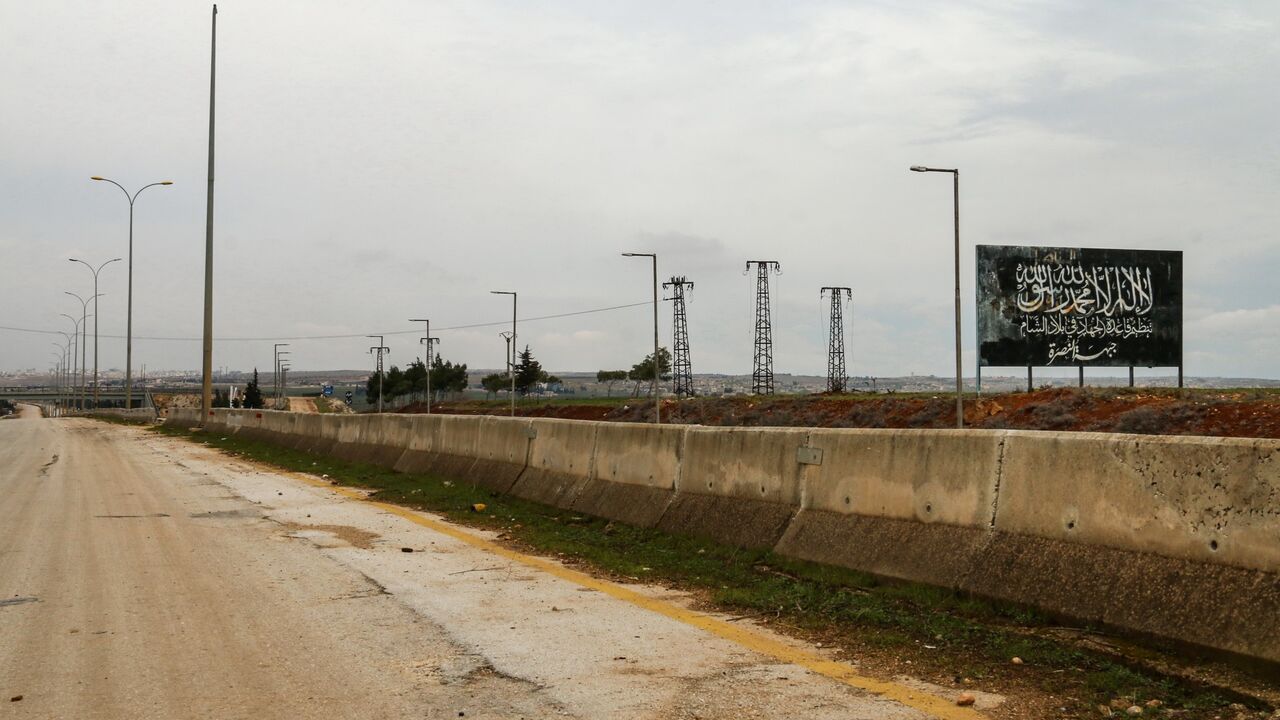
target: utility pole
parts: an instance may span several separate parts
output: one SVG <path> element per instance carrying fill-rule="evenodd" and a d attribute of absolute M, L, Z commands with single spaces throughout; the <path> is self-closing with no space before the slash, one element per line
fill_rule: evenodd
<path fill-rule="evenodd" d="M 215 130 L 216 31 L 217 4 L 212 7 L 211 57 L 207 189 L 205 268 L 202 369 L 202 413 L 200 427 L 204 427 L 211 410 L 212 398 L 213 302 L 213 241 Z"/>
<path fill-rule="evenodd" d="M 754 263 L 757 267 L 757 277 L 752 388 L 753 394 L 772 395 L 774 390 L 770 301 L 768 277 L 771 271 L 780 273 L 780 262 L 768 260 L 747 260 L 745 274 Z"/>
<path fill-rule="evenodd" d="M 384 336 L 380 335 L 369 335 L 365 337 L 376 338 L 379 340 L 379 345 L 370 347 L 369 352 L 372 353 L 376 352 L 376 371 L 378 379 L 378 413 L 383 413 L 383 354 L 389 352 L 389 348 L 384 345 Z"/>
<path fill-rule="evenodd" d="M 692 377 L 686 311 L 686 287 L 690 292 L 695 284 L 682 276 L 673 276 L 669 282 L 663 284 L 663 288 L 672 288 L 673 312 L 673 391 L 678 396 L 692 397 L 694 393 Z"/>
<path fill-rule="evenodd" d="M 431 387 L 430 382 L 431 370 L 435 357 L 433 351 L 434 344 L 439 342 L 439 338 L 434 338 L 430 336 L 430 319 L 410 319 L 411 322 L 421 322 L 426 323 L 426 328 L 427 336 L 419 339 L 420 344 L 426 344 L 427 348 L 426 377 L 426 414 L 430 414 L 431 394 Z"/>
<path fill-rule="evenodd" d="M 498 334 L 506 340 L 506 361 L 508 373 L 512 373 L 514 369 L 513 361 L 514 359 L 512 347 L 512 341 L 513 335 L 511 331 L 503 331 Z"/>
<path fill-rule="evenodd" d="M 655 424 L 660 424 L 660 418 L 661 400 L 658 388 L 660 374 L 659 347 L 658 312 L 658 297 L 657 256 L 653 253 L 621 253 L 625 257 L 647 257 L 652 260 L 653 282 L 653 350 L 652 360 L 653 364 L 653 375 L 651 383 L 651 392 L 654 398 L 655 406 Z"/>
<path fill-rule="evenodd" d="M 510 413 L 511 417 L 515 417 L 516 379 L 515 362 L 517 330 L 517 308 L 518 296 L 516 291 L 491 291 L 492 294 L 512 295 L 513 309 L 511 337 L 507 340 L 511 351 L 510 355 L 509 364 L 511 379 L 511 384 Z"/>
<path fill-rule="evenodd" d="M 829 342 L 827 391 L 833 393 L 843 393 L 846 389 L 848 378 L 846 368 L 846 359 L 844 339 L 843 306 L 846 299 L 851 299 L 851 288 L 828 286 L 821 288 L 820 295 L 825 297 L 829 292 L 831 297 Z"/>

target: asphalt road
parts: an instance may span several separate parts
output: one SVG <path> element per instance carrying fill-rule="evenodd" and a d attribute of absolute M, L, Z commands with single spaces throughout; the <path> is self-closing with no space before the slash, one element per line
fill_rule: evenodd
<path fill-rule="evenodd" d="M 393 511 L 326 486 L 320 479 L 269 470 L 182 440 L 89 420 L 24 418 L 0 421 L 0 718 L 82 718 L 911 718 L 950 715 L 907 680 L 873 693 L 788 660 L 789 654 L 820 652 L 748 627 L 743 637 L 705 625 L 681 595 L 657 588 L 586 582 L 554 566 L 495 551 L 482 534 L 401 510 Z"/>

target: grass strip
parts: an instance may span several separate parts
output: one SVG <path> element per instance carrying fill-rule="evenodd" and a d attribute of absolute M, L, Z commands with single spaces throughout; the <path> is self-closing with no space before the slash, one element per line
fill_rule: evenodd
<path fill-rule="evenodd" d="M 438 514 L 458 524 L 499 531 L 506 542 L 614 578 L 666 584 L 688 590 L 715 609 L 759 621 L 824 645 L 846 648 L 870 667 L 882 667 L 962 690 L 971 687 L 1009 694 L 1056 717 L 1097 717 L 1101 707 L 1126 699 L 1139 706 L 1156 699 L 1161 706 L 1144 710 L 1147 717 L 1175 713 L 1177 717 L 1212 719 L 1228 706 L 1259 712 L 1273 709 L 1254 697 L 1192 683 L 1063 638 L 1050 618 L 1025 607 L 976 599 L 946 589 L 912 583 L 886 582 L 865 573 L 783 557 L 767 550 L 747 550 L 699 538 L 633 527 L 475 488 L 470 483 L 427 475 L 399 473 L 373 464 L 348 462 L 244 438 L 158 427 L 161 434 L 192 439 L 227 452 L 288 470 L 326 475 L 336 483 L 374 490 L 372 498 Z M 1162 654 L 1170 649 L 1147 642 L 1140 652 Z M 486 504 L 482 512 L 473 510 L 474 503 Z"/>

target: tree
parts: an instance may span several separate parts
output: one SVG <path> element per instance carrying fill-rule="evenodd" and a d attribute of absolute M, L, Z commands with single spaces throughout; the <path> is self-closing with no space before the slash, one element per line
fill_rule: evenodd
<path fill-rule="evenodd" d="M 392 365 L 388 370 L 381 374 L 381 391 L 384 402 L 412 392 L 412 382 L 406 379 L 406 374 L 398 366 Z M 377 404 L 379 397 L 379 373 L 376 372 L 369 377 L 366 386 L 367 397 L 370 404 Z"/>
<path fill-rule="evenodd" d="M 546 375 L 538 361 L 534 359 L 530 349 L 527 344 L 525 349 L 519 353 L 515 369 L 515 383 L 517 392 L 526 396 L 539 382 L 543 381 Z"/>
<path fill-rule="evenodd" d="M 517 392 L 524 395 L 537 390 L 539 385 L 559 383 L 560 379 L 547 373 L 538 361 L 533 358 L 531 351 L 527 345 L 519 354 L 515 369 L 516 385 Z"/>
<path fill-rule="evenodd" d="M 482 377 L 481 384 L 486 392 L 496 394 L 501 391 L 510 389 L 511 383 L 511 377 L 509 373 L 493 373 Z"/>
<path fill-rule="evenodd" d="M 421 393 L 425 393 L 428 370 L 425 363 L 420 360 L 416 360 L 408 365 L 404 372 L 403 379 L 407 384 L 405 389 L 407 393 L 415 395 Z"/>
<path fill-rule="evenodd" d="M 607 384 L 607 395 L 611 396 L 612 387 L 616 382 L 628 379 L 628 371 L 624 370 L 599 370 L 597 373 L 597 382 Z"/>
<path fill-rule="evenodd" d="M 264 401 L 259 384 L 258 370 L 255 368 L 253 374 L 253 380 L 246 385 L 243 395 L 242 404 L 245 409 L 260 409 L 264 407 Z"/>
<path fill-rule="evenodd" d="M 216 408 L 230 408 L 230 403 L 229 392 L 215 387 L 212 400 L 212 406 Z"/>
<path fill-rule="evenodd" d="M 445 393 L 454 392 L 460 392 L 466 389 L 468 383 L 467 364 L 459 364 L 455 365 L 450 361 L 443 361 L 439 354 L 433 359 L 430 373 L 431 387 L 434 397 Z"/>
<path fill-rule="evenodd" d="M 653 354 L 649 354 L 639 363 L 635 364 L 628 374 L 628 378 L 636 383 L 633 396 L 638 395 L 641 382 L 651 382 L 654 378 L 654 365 Z M 667 381 L 671 379 L 671 355 L 667 348 L 661 346 L 658 350 L 658 376 L 660 381 Z"/>

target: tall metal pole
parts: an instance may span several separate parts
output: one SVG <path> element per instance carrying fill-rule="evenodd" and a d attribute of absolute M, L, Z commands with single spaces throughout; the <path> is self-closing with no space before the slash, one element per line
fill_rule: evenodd
<path fill-rule="evenodd" d="M 961 316 L 960 281 L 960 231 L 959 208 L 959 172 L 957 168 L 953 173 L 954 239 L 954 303 L 955 325 L 955 361 L 956 383 L 956 412 L 957 428 L 964 428 L 963 411 L 963 384 L 961 350 Z"/>
<path fill-rule="evenodd" d="M 202 411 L 201 428 L 205 423 L 212 405 L 213 295 L 213 237 L 215 133 L 216 30 L 217 7 L 215 3 L 212 8 L 210 88 L 206 232 L 204 312 L 202 374 Z"/>
<path fill-rule="evenodd" d="M 87 396 L 86 383 L 87 327 L 87 306 L 92 299 L 96 301 L 96 297 L 85 299 L 74 293 L 65 290 L 64 293 L 80 301 L 82 305 L 82 315 L 78 325 L 80 338 L 77 344 L 80 350 L 79 367 L 79 409 L 83 411 L 86 407 Z"/>
<path fill-rule="evenodd" d="M 625 257 L 647 257 L 652 260 L 653 276 L 653 373 L 651 380 L 651 392 L 654 398 L 655 406 L 655 424 L 660 424 L 660 412 L 661 402 L 658 389 L 658 380 L 660 373 L 659 349 L 658 310 L 658 286 L 656 260 L 656 253 L 621 253 Z"/>
<path fill-rule="evenodd" d="M 114 258 L 103 263 L 96 268 L 82 260 L 71 258 L 68 261 L 84 264 L 93 273 L 94 281 L 94 299 L 95 311 L 94 315 L 95 321 L 94 362 L 93 385 L 94 394 L 93 407 L 97 409 L 100 402 L 99 375 L 98 330 L 100 313 L 98 303 L 98 278 L 101 270 L 110 263 L 123 260 L 119 258 Z"/>
<path fill-rule="evenodd" d="M 383 356 L 385 352 L 389 352 L 389 348 L 385 347 L 384 342 L 384 336 L 380 335 L 369 335 L 365 337 L 376 338 L 379 340 L 379 345 L 368 349 L 371 353 L 376 352 L 377 361 L 376 364 L 376 371 L 378 379 L 378 400 L 377 411 L 380 415 L 383 411 L 383 399 L 384 395 L 383 384 Z"/>
<path fill-rule="evenodd" d="M 514 419 L 516 415 L 516 308 L 520 302 L 520 297 L 514 291 L 511 294 L 511 415 Z"/>
<path fill-rule="evenodd" d="M 427 349 L 426 374 L 426 414 L 430 414 L 431 400 L 431 369 L 435 357 L 433 353 L 434 344 L 439 342 L 439 339 L 431 337 L 430 330 L 430 319 L 410 319 L 411 322 L 422 322 L 426 323 L 426 327 L 427 337 L 419 339 L 420 344 L 426 343 Z"/>
<path fill-rule="evenodd" d="M 652 384 L 652 388 L 655 404 L 655 424 L 660 424 L 660 418 L 661 400 L 659 390 L 659 381 L 660 369 L 659 352 L 658 281 L 656 258 L 656 254 L 652 256 L 653 276 L 653 309 L 654 351 L 654 374 Z"/>
<path fill-rule="evenodd" d="M 510 342 L 511 351 L 509 361 L 509 370 L 511 377 L 511 384 L 510 415 L 515 417 L 516 372 L 516 366 L 515 359 L 517 351 L 517 309 L 518 297 L 517 292 L 511 291 L 491 291 L 491 294 L 498 294 L 511 295 L 513 300 L 513 309 L 512 328 Z"/>
<path fill-rule="evenodd" d="M 77 351 L 79 340 L 79 325 L 80 321 L 69 314 L 65 313 L 59 313 L 64 317 L 68 318 L 73 324 L 73 332 L 70 337 L 69 346 L 69 351 L 70 355 L 69 362 L 70 373 L 68 387 L 69 389 L 68 398 L 70 406 L 74 407 L 75 389 L 75 381 L 77 374 Z"/>
<path fill-rule="evenodd" d="M 172 181 L 163 181 L 151 183 L 142 187 L 132 195 L 119 183 L 111 179 L 99 176 L 92 176 L 90 180 L 110 182 L 123 192 L 129 204 L 128 280 L 127 303 L 126 365 L 126 408 L 130 407 L 132 392 L 132 363 L 131 359 L 132 339 L 132 317 L 133 221 L 134 206 L 137 198 L 143 191 L 151 187 L 173 185 Z M 95 314 L 98 309 L 95 304 Z"/>
<path fill-rule="evenodd" d="M 957 168 L 934 168 L 916 165 L 909 169 L 915 172 L 938 172 L 951 173 L 953 178 L 954 234 L 954 304 L 955 326 L 956 406 L 956 416 L 957 428 L 963 428 L 963 386 L 961 352 L 961 316 L 960 293 L 960 235 L 959 212 L 959 172 Z"/>

